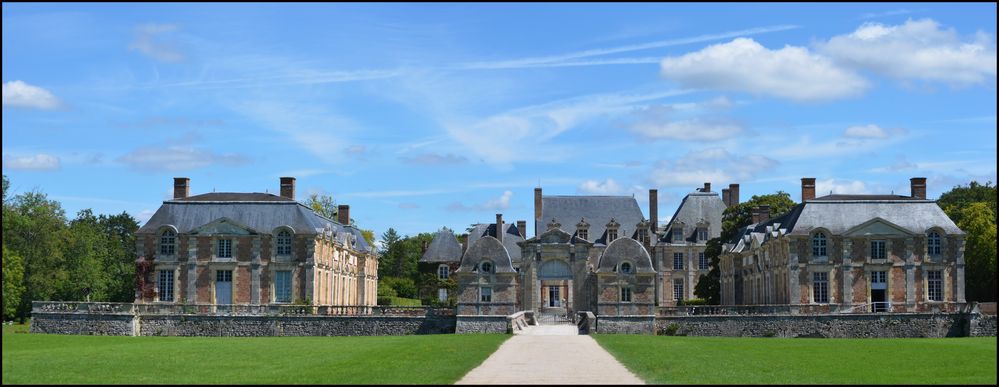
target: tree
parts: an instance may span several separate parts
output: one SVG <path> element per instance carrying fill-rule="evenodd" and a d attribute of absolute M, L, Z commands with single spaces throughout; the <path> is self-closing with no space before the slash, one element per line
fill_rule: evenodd
<path fill-rule="evenodd" d="M 3 217 L 3 241 L 8 250 L 23 258 L 24 266 L 24 288 L 17 314 L 22 319 L 30 313 L 32 300 L 52 300 L 70 279 L 69 274 L 65 267 L 61 242 L 66 224 L 65 214 L 59 203 L 48 199 L 43 192 L 26 192 L 12 198 L 9 206 L 5 206 Z"/>
<path fill-rule="evenodd" d="M 108 253 L 102 265 L 108 276 L 107 293 L 107 301 L 116 302 L 133 302 L 135 297 L 134 291 L 135 263 L 136 258 L 135 243 L 135 233 L 139 228 L 138 220 L 125 212 L 115 215 L 100 215 L 98 221 L 107 244 Z"/>
<path fill-rule="evenodd" d="M 364 239 L 367 243 L 372 249 L 375 249 L 375 239 L 374 232 L 375 231 L 371 230 L 362 229 L 360 231 Z"/>
<path fill-rule="evenodd" d="M 311 193 L 305 203 L 305 204 L 315 212 L 327 218 L 335 220 L 338 212 L 337 205 L 332 196 L 323 194 Z"/>
<path fill-rule="evenodd" d="M 963 215 L 961 210 L 967 207 L 973 203 L 986 203 L 992 214 L 993 222 L 996 222 L 997 206 L 997 187 L 992 185 L 992 182 L 988 182 L 983 186 L 976 181 L 972 181 L 968 186 L 956 186 L 951 190 L 942 194 L 937 202 L 939 205 L 955 223 L 961 223 Z"/>
<path fill-rule="evenodd" d="M 6 245 L 2 245 L 2 307 L 4 320 L 11 320 L 16 317 L 18 308 L 21 302 L 21 298 L 24 291 L 24 274 L 23 259 L 15 253 L 7 250 Z"/>
<path fill-rule="evenodd" d="M 701 275 L 695 288 L 694 292 L 696 296 L 705 300 L 710 304 L 715 305 L 720 304 L 720 257 L 723 245 L 733 239 L 741 228 L 752 224 L 752 209 L 757 206 L 770 205 L 770 218 L 782 216 L 790 211 L 796 204 L 787 192 L 779 191 L 777 193 L 764 195 L 755 195 L 748 201 L 726 208 L 723 213 L 721 235 L 717 238 L 713 238 L 706 243 L 705 256 L 710 261 L 709 272 Z"/>
<path fill-rule="evenodd" d="M 966 279 L 965 284 L 967 300 L 971 301 L 992 302 L 996 301 L 996 231 L 995 214 L 986 202 L 975 202 L 962 209 L 960 213 L 961 222 L 956 225 L 966 233 L 965 240 L 965 247 Z"/>
<path fill-rule="evenodd" d="M 392 228 L 390 228 L 382 234 L 382 251 L 379 252 L 379 277 L 395 276 L 395 270 L 397 257 L 394 250 L 392 249 L 394 245 L 398 243 L 401 239 L 397 232 Z"/>

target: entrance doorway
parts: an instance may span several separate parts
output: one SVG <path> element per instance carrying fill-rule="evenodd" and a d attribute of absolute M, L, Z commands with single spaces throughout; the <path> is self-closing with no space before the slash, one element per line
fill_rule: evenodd
<path fill-rule="evenodd" d="M 886 292 L 887 288 L 886 277 L 886 272 L 880 271 L 878 272 L 871 272 L 871 311 L 876 313 L 879 312 L 887 312 L 889 309 L 889 304 L 887 301 Z"/>
<path fill-rule="evenodd" d="M 560 294 L 561 286 L 548 286 L 548 307 L 562 307 L 562 304 Z"/>
<path fill-rule="evenodd" d="M 216 271 L 215 294 L 215 303 L 219 305 L 227 305 L 232 304 L 232 270 L 220 270 Z"/>

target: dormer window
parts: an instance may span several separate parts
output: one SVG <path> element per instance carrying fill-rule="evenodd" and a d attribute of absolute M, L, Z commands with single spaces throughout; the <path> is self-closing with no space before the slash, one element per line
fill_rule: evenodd
<path fill-rule="evenodd" d="M 160 246 L 160 254 L 166 256 L 171 256 L 175 254 L 175 247 L 176 235 L 174 231 L 169 229 L 164 231 L 161 235 Z"/>
<path fill-rule="evenodd" d="M 589 224 L 584 220 L 586 219 L 581 219 L 580 223 L 576 224 L 577 230 L 577 237 L 584 240 L 589 240 L 588 232 Z"/>
<path fill-rule="evenodd" d="M 483 273 L 491 273 L 493 270 L 493 265 L 489 262 L 482 262 L 480 266 L 480 272 Z"/>
<path fill-rule="evenodd" d="M 607 229 L 607 242 L 608 244 L 612 242 L 618 238 L 618 230 L 621 225 L 612 218 L 611 218 L 610 222 L 606 225 Z"/>
<path fill-rule="evenodd" d="M 672 230 L 673 238 L 673 242 L 682 242 L 683 240 L 683 232 L 682 228 L 675 228 Z"/>
<path fill-rule="evenodd" d="M 697 240 L 702 242 L 708 240 L 708 231 L 706 227 L 698 227 L 696 232 Z"/>
<path fill-rule="evenodd" d="M 648 238 L 648 230 L 644 229 L 639 229 L 637 233 L 638 234 L 638 238 L 640 243 L 647 244 L 649 243 Z"/>
<path fill-rule="evenodd" d="M 626 262 L 620 265 L 620 273 L 625 274 L 631 274 L 632 270 L 632 267 L 630 263 Z"/>
<path fill-rule="evenodd" d="M 291 255 L 291 250 L 292 240 L 291 235 L 287 230 L 283 230 L 278 233 L 276 240 L 276 249 L 277 255 L 284 256 Z"/>

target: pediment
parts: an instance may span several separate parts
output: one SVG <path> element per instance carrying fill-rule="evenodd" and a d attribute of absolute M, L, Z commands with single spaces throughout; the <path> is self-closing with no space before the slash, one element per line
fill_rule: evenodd
<path fill-rule="evenodd" d="M 191 234 L 206 235 L 214 235 L 218 234 L 227 235 L 253 235 L 258 233 L 253 229 L 227 218 L 223 217 L 211 222 L 196 228 L 191 231 Z"/>
<path fill-rule="evenodd" d="M 547 231 L 538 237 L 539 242 L 544 244 L 561 243 L 569 243 L 572 237 L 573 236 L 564 231 L 560 229 L 552 229 Z"/>
<path fill-rule="evenodd" d="M 915 234 L 902 227 L 881 218 L 875 218 L 856 226 L 848 230 L 843 234 L 846 236 L 852 237 L 859 236 L 911 236 Z"/>

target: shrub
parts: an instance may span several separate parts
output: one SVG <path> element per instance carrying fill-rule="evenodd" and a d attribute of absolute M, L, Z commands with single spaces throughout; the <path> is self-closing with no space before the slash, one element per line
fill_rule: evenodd
<path fill-rule="evenodd" d="M 663 335 L 664 334 L 668 336 L 675 336 L 680 327 L 678 323 L 672 322 L 674 323 L 670 323 L 663 331 Z"/>
<path fill-rule="evenodd" d="M 695 306 L 708 305 L 708 301 L 704 299 L 696 298 L 695 299 L 691 299 L 681 300 L 677 302 L 677 306 Z"/>

